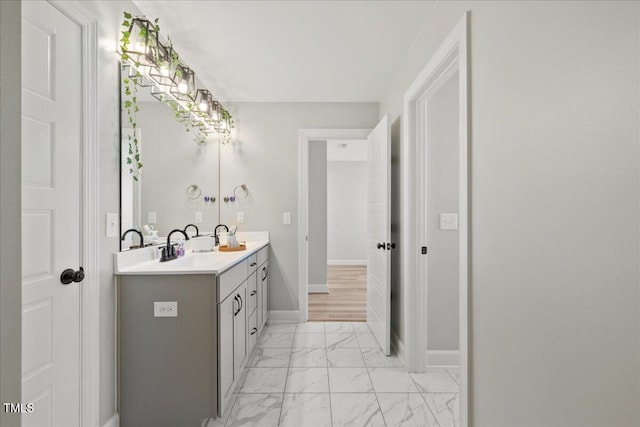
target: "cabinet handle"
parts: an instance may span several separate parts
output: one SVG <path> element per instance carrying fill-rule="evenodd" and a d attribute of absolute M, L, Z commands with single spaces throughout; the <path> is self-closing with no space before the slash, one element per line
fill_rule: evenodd
<path fill-rule="evenodd" d="M 257 264 L 257 262 L 254 262 L 250 264 L 250 267 L 256 266 Z"/>
<path fill-rule="evenodd" d="M 262 281 L 264 281 L 266 279 L 268 272 L 267 273 L 267 268 L 265 267 L 263 267 L 262 272 L 263 270 L 263 274 Z"/>
<path fill-rule="evenodd" d="M 238 295 L 234 296 L 234 301 L 238 303 L 238 307 L 239 307 L 240 307 L 240 303 L 238 299 Z M 234 308 L 234 317 L 240 312 L 240 308 L 239 308 L 236 311 Z"/>
<path fill-rule="evenodd" d="M 238 296 L 240 304 L 239 313 L 242 310 L 243 306 L 243 301 L 241 296 L 239 294 Z"/>
<path fill-rule="evenodd" d="M 257 328 L 253 327 L 255 328 L 252 328 L 251 335 L 255 335 L 253 334 L 257 333 Z"/>
<path fill-rule="evenodd" d="M 252 291 L 250 295 L 253 296 L 255 296 L 257 293 L 257 291 Z"/>

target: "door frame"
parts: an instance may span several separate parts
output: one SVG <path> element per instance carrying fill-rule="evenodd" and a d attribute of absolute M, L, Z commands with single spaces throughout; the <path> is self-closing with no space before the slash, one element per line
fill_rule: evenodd
<path fill-rule="evenodd" d="M 309 176 L 309 142 L 317 140 L 338 139 L 366 139 L 372 129 L 299 129 L 298 156 L 298 312 L 296 318 L 274 318 L 270 312 L 270 320 L 293 321 L 307 322 L 308 318 L 308 228 L 309 221 L 308 210 Z"/>
<path fill-rule="evenodd" d="M 403 217 L 402 237 L 404 257 L 402 267 L 406 293 L 404 298 L 405 310 L 404 316 L 406 361 L 408 369 L 413 372 L 422 372 L 426 369 L 427 331 L 427 296 L 426 287 L 418 285 L 426 282 L 426 260 L 420 252 L 420 247 L 425 244 L 424 208 L 426 201 L 426 189 L 423 171 L 426 167 L 425 148 L 422 135 L 426 120 L 423 108 L 425 95 L 439 83 L 439 78 L 446 74 L 456 63 L 459 74 L 459 283 L 459 343 L 460 365 L 460 426 L 468 426 L 469 368 L 469 314 L 468 295 L 471 279 L 469 266 L 471 237 L 469 207 L 470 203 L 469 183 L 470 151 L 469 112 L 469 66 L 468 35 L 469 11 L 462 18 L 450 32 L 408 89 L 404 96 L 402 166 L 403 193 L 402 197 Z"/>
<path fill-rule="evenodd" d="M 80 287 L 81 296 L 80 331 L 81 364 L 80 369 L 81 386 L 80 419 L 83 426 L 99 425 L 99 310 L 99 244 L 100 240 L 99 223 L 99 162 L 97 112 L 97 19 L 78 1 L 46 0 L 81 28 L 82 63 L 82 110 L 81 177 L 82 183 L 81 196 L 82 200 L 81 211 L 81 262 L 87 274 Z"/>

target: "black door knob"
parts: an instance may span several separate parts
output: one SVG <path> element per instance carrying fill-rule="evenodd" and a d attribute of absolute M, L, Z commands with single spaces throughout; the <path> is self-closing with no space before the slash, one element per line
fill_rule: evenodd
<path fill-rule="evenodd" d="M 72 269 L 65 269 L 60 276 L 60 280 L 62 284 L 66 285 L 75 282 L 77 283 L 82 281 L 85 276 L 84 272 L 83 267 L 79 267 L 79 270 L 75 271 Z"/>
<path fill-rule="evenodd" d="M 377 246 L 378 249 L 383 249 L 383 251 L 386 247 L 384 242 L 380 243 L 378 243 Z"/>

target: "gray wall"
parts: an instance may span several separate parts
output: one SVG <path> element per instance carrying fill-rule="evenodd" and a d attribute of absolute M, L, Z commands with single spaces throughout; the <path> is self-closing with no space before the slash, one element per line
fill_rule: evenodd
<path fill-rule="evenodd" d="M 367 202 L 368 165 L 367 161 L 328 161 L 327 166 L 327 255 L 328 261 L 367 261 Z"/>
<path fill-rule="evenodd" d="M 427 258 L 427 350 L 459 350 L 459 283 L 458 279 L 459 259 L 459 233 L 455 230 L 440 230 L 440 213 L 459 213 L 458 192 L 458 157 L 459 153 L 458 144 L 459 104 L 458 73 L 454 74 L 446 83 L 429 98 L 427 106 L 427 189 L 428 193 L 427 212 L 427 243 L 429 247 L 429 254 Z"/>
<path fill-rule="evenodd" d="M 148 224 L 148 211 L 157 212 L 157 223 L 155 227 L 160 236 L 166 236 L 173 228 L 182 228 L 190 223 L 195 223 L 195 212 L 202 212 L 203 222 L 197 225 L 200 231 L 213 231 L 218 222 L 220 199 L 218 192 L 218 138 L 213 135 L 207 138 L 207 143 L 200 145 L 194 142 L 192 132 L 186 132 L 184 126 L 176 120 L 172 108 L 157 101 L 142 103 L 137 118 L 140 131 L 141 150 L 143 164 L 141 182 L 142 193 L 141 200 L 141 224 Z M 186 195 L 186 188 L 192 184 L 196 184 L 202 189 L 202 195 L 197 199 L 189 199 Z M 214 196 L 218 199 L 215 203 L 204 202 L 204 195 Z"/>
<path fill-rule="evenodd" d="M 378 123 L 378 103 L 237 103 L 228 105 L 236 121 L 236 141 L 232 144 L 223 146 L 221 152 L 221 196 L 233 190 L 234 186 L 245 183 L 252 193 L 246 200 L 221 206 L 221 221 L 235 224 L 237 211 L 245 211 L 245 224 L 240 228 L 246 230 L 268 230 L 271 234 L 270 283 L 269 298 L 270 310 L 298 310 L 297 184 L 298 166 L 298 130 L 304 128 L 372 128 Z M 285 210 L 292 213 L 292 225 L 282 225 L 282 214 Z"/>
<path fill-rule="evenodd" d="M 310 141 L 309 146 L 309 240 L 309 262 L 308 281 L 309 285 L 327 285 L 327 146 L 326 141 Z"/>
<path fill-rule="evenodd" d="M 21 159 L 21 1 L 1 1 L 0 6 L 0 96 L 2 103 L 0 118 L 1 139 L 0 152 L 0 230 L 0 402 L 21 402 Z M 0 409 L 0 426 L 20 426 L 20 414 L 9 414 Z"/>
<path fill-rule="evenodd" d="M 381 103 L 380 115 L 389 114 L 398 145 L 404 92 L 466 10 L 470 10 L 471 107 L 472 279 L 470 296 L 471 390 L 470 414 L 474 426 L 624 426 L 639 425 L 640 377 L 638 267 L 639 215 L 638 142 L 639 6 L 638 2 L 438 2 L 390 84 Z"/>

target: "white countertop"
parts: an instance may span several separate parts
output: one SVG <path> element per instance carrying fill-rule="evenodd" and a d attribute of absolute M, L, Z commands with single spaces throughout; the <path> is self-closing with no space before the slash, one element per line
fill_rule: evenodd
<path fill-rule="evenodd" d="M 268 233 L 259 240 L 246 240 L 247 249 L 243 251 L 229 252 L 193 252 L 189 248 L 184 256 L 165 262 L 159 262 L 159 248 L 151 247 L 129 251 L 116 253 L 114 259 L 114 271 L 116 275 L 160 275 L 205 274 L 220 274 L 236 264 L 269 244 Z"/>

